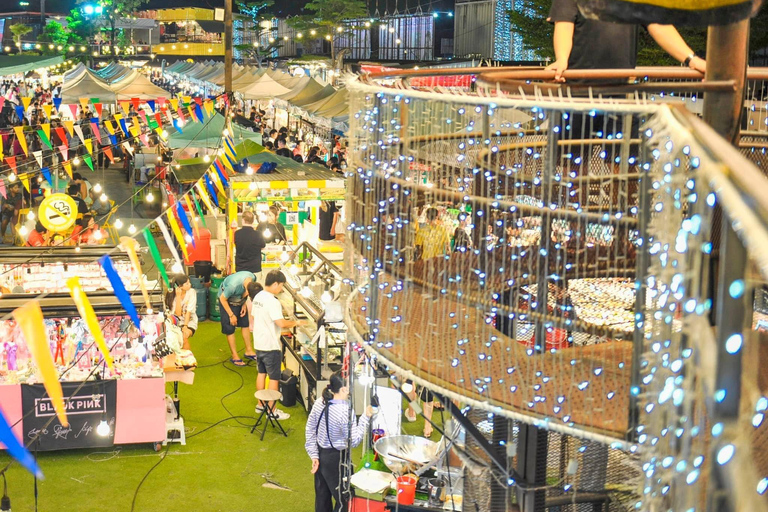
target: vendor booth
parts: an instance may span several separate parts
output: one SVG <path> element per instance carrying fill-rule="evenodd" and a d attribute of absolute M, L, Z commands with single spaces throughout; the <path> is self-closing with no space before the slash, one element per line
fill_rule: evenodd
<path fill-rule="evenodd" d="M 300 163 L 288 158 L 281 157 L 268 152 L 262 152 L 247 158 L 249 165 L 256 171 L 252 174 L 240 174 L 231 177 L 230 185 L 229 219 L 235 219 L 238 213 L 247 208 L 252 208 L 258 214 L 265 214 L 271 204 L 279 204 L 281 211 L 278 219 L 285 228 L 286 235 L 285 246 L 294 247 L 303 242 L 307 242 L 318 249 L 327 259 L 341 262 L 343 254 L 343 244 L 334 240 L 320 240 L 320 215 L 324 200 L 328 204 L 333 202 L 336 209 L 342 207 L 345 196 L 345 181 L 342 175 L 331 172 L 322 166 Z M 283 257 L 284 247 L 279 244 L 268 244 L 263 253 L 266 268 L 275 267 Z M 274 172 L 263 174 L 259 172 L 260 168 L 275 165 Z"/>
<path fill-rule="evenodd" d="M 35 365 L 16 321 L 11 319 L 0 320 L 0 398 L 4 413 L 20 439 L 28 439 L 41 432 L 34 449 L 41 450 L 100 447 L 132 443 L 160 443 L 166 436 L 166 406 L 164 368 L 153 355 L 164 337 L 161 296 L 156 283 L 148 282 L 151 309 L 147 310 L 141 293 L 131 293 L 130 298 L 139 313 L 141 329 L 134 326 L 96 259 L 105 253 L 104 247 L 83 249 L 59 248 L 41 254 L 38 248 L 0 250 L 0 288 L 3 293 L 0 312 L 5 316 L 41 293 L 47 294 L 38 299 L 45 318 L 45 329 L 68 406 L 69 429 L 65 428 L 56 420 L 43 428 L 54 413 L 37 373 Z M 114 361 L 114 372 L 108 369 L 90 331 L 70 296 L 66 280 L 78 276 L 83 290 L 87 293 Z M 115 253 L 111 259 L 127 290 L 136 291 L 139 279 L 126 255 Z"/>

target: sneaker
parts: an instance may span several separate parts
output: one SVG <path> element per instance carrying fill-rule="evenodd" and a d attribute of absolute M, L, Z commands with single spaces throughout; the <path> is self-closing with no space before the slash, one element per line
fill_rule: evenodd
<path fill-rule="evenodd" d="M 255 412 L 260 414 L 261 413 L 264 411 L 264 407 L 260 405 L 257 405 L 255 408 Z"/>
<path fill-rule="evenodd" d="M 281 420 L 286 420 L 290 418 L 290 414 L 287 413 L 279 409 L 275 409 L 274 414 L 277 419 L 283 421 Z"/>

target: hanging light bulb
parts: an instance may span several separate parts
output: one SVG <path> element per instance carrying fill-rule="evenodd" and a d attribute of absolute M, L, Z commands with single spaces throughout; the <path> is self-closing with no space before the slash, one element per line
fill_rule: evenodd
<path fill-rule="evenodd" d="M 300 271 L 300 269 L 297 265 L 293 265 L 289 270 L 290 273 L 295 276 L 296 275 L 298 275 Z"/>
<path fill-rule="evenodd" d="M 178 274 L 183 272 L 183 268 L 182 265 L 177 262 L 173 264 L 171 268 L 172 273 Z"/>
<path fill-rule="evenodd" d="M 331 302 L 333 300 L 333 296 L 330 291 L 327 285 L 326 288 L 322 294 L 321 297 L 321 301 L 326 304 Z"/>
<path fill-rule="evenodd" d="M 108 200 L 108 198 L 106 194 L 102 193 L 99 198 L 101 202 L 107 202 Z"/>
<path fill-rule="evenodd" d="M 106 420 L 107 419 L 102 418 L 96 429 L 96 432 L 99 436 L 106 437 L 110 434 L 110 428 Z"/>
<path fill-rule="evenodd" d="M 290 257 L 287 251 L 287 249 L 284 245 L 280 258 L 282 262 L 286 262 L 288 261 Z"/>
<path fill-rule="evenodd" d="M 153 202 L 154 198 L 154 196 L 151 191 L 147 193 L 145 197 L 146 201 L 149 203 Z"/>
<path fill-rule="evenodd" d="M 168 203 L 164 201 L 162 204 L 163 209 L 164 208 L 167 208 L 168 204 Z"/>
<path fill-rule="evenodd" d="M 26 226 L 22 225 L 19 230 L 19 232 L 22 236 L 26 236 L 28 232 L 28 230 Z"/>
<path fill-rule="evenodd" d="M 407 381 L 406 382 L 402 384 L 401 388 L 403 392 L 407 394 L 413 392 L 413 384 Z"/>
<path fill-rule="evenodd" d="M 30 210 L 27 215 L 27 219 L 31 221 L 35 219 L 35 215 L 34 211 Z"/>
<path fill-rule="evenodd" d="M 180 168 L 180 164 L 175 164 L 175 166 L 174 166 L 176 170 L 179 170 Z"/>
<path fill-rule="evenodd" d="M 93 189 L 95 193 L 99 193 L 102 191 L 102 187 L 100 183 L 96 183 L 93 187 Z"/>
<path fill-rule="evenodd" d="M 210 161 L 211 160 L 209 155 L 205 155 L 203 158 L 203 159 L 205 163 L 209 163 Z"/>
<path fill-rule="evenodd" d="M 93 234 L 93 238 L 98 241 L 100 241 L 103 237 L 101 230 L 96 230 Z"/>
<path fill-rule="evenodd" d="M 192 241 L 192 237 L 188 234 L 185 234 L 184 237 L 185 241 L 189 244 L 191 244 L 193 240 Z"/>
<path fill-rule="evenodd" d="M 266 228 L 263 232 L 264 237 L 269 238 L 271 237 L 271 230 L 268 228 Z"/>
<path fill-rule="evenodd" d="M 312 295 L 312 293 L 308 286 L 304 286 L 300 291 L 300 293 L 303 297 L 308 298 Z"/>
<path fill-rule="evenodd" d="M 75 252 L 79 252 L 78 253 L 80 252 L 80 247 L 79 245 L 75 247 Z"/>
<path fill-rule="evenodd" d="M 73 163 L 76 165 L 80 165 L 81 161 L 79 157 L 75 157 L 73 160 Z"/>
<path fill-rule="evenodd" d="M 137 229 L 134 224 L 130 224 L 130 225 L 128 229 L 129 234 L 134 234 L 137 230 Z"/>
<path fill-rule="evenodd" d="M 15 174 L 12 173 L 8 175 L 8 178 L 9 182 L 13 182 L 17 179 Z"/>
<path fill-rule="evenodd" d="M 117 219 L 114 224 L 115 228 L 117 229 L 121 229 L 123 226 L 123 222 L 119 219 Z"/>

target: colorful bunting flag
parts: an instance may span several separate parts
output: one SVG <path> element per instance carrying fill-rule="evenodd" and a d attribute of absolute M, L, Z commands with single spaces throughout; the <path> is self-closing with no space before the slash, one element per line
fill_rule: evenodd
<path fill-rule="evenodd" d="M 24 176 L 20 178 L 20 179 L 25 189 L 28 193 L 31 193 L 30 182 L 30 180 L 28 176 Z"/>
<path fill-rule="evenodd" d="M 120 246 L 128 255 L 138 279 L 140 288 L 145 302 L 146 310 L 150 311 L 152 308 L 143 273 L 137 253 L 139 248 L 139 244 L 133 237 L 123 236 L 120 239 Z"/>
<path fill-rule="evenodd" d="M 148 100 L 146 103 L 149 107 L 152 112 L 155 112 L 155 100 Z"/>
<path fill-rule="evenodd" d="M 52 150 L 52 144 L 48 135 L 41 129 L 40 128 L 37 132 L 37 133 L 43 143 L 47 146 L 49 150 Z"/>
<path fill-rule="evenodd" d="M 4 180 L 0 179 L 0 196 L 1 194 L 4 200 L 5 198 L 6 200 L 7 196 L 6 188 Z"/>
<path fill-rule="evenodd" d="M 89 154 L 92 155 L 93 153 L 93 143 L 92 139 L 84 139 L 83 142 Z"/>
<path fill-rule="evenodd" d="M 43 165 L 42 155 L 42 151 L 33 151 L 33 154 L 38 163 L 38 164 L 41 168 Z"/>
<path fill-rule="evenodd" d="M 31 103 L 32 98 L 30 97 L 23 97 L 21 98 L 24 110 L 26 112 L 28 109 Z"/>
<path fill-rule="evenodd" d="M 166 213 L 167 218 L 172 231 L 177 239 L 180 246 L 185 259 L 186 260 L 189 258 L 185 240 L 182 234 L 178 223 L 171 209 L 169 209 Z"/>
<path fill-rule="evenodd" d="M 205 205 L 208 211 L 214 215 L 214 217 L 218 218 L 218 209 L 213 207 L 209 198 L 203 186 L 202 182 L 199 179 L 195 186 L 198 190 L 201 199 Z"/>
<path fill-rule="evenodd" d="M 14 129 L 17 139 L 23 150 L 26 156 L 28 156 L 28 148 L 25 136 L 23 132 L 23 126 L 15 126 Z"/>
<path fill-rule="evenodd" d="M 130 112 L 130 102 L 128 101 L 119 101 L 120 105 L 124 112 L 126 116 L 128 116 Z"/>
<path fill-rule="evenodd" d="M 110 161 L 112 163 L 114 163 L 114 159 L 112 149 L 108 146 L 106 147 L 104 147 L 103 151 L 104 153 Z"/>
<path fill-rule="evenodd" d="M 15 175 L 17 172 L 16 156 L 9 156 L 5 158 L 5 163 L 6 161 Z"/>
<path fill-rule="evenodd" d="M 111 354 L 104 337 L 100 324 L 93 308 L 87 296 L 82 287 L 78 275 L 67 279 L 66 283 L 75 304 L 81 317 L 85 322 L 91 334 L 107 365 L 111 371 L 114 371 L 114 363 Z"/>
<path fill-rule="evenodd" d="M 95 103 L 94 106 L 95 109 L 98 117 L 100 118 L 102 116 L 103 104 L 101 103 Z"/>
<path fill-rule="evenodd" d="M 156 221 L 158 226 L 160 229 L 166 244 L 178 266 L 183 268 L 183 263 L 179 255 L 175 245 L 166 225 L 160 216 Z"/>
<path fill-rule="evenodd" d="M 62 102 L 62 98 L 60 97 L 57 97 L 53 98 L 54 107 L 56 108 L 57 112 L 60 111 L 60 107 Z"/>
<path fill-rule="evenodd" d="M 170 287 L 170 282 L 163 262 L 153 236 L 148 226 L 142 230 L 145 239 L 151 256 L 155 264 L 161 275 L 161 276 L 167 287 Z"/>
<path fill-rule="evenodd" d="M 71 113 L 71 116 L 73 120 L 77 119 L 77 110 L 78 108 L 76 104 L 70 104 L 68 105 Z"/>
<path fill-rule="evenodd" d="M 70 178 L 71 180 L 73 175 L 72 170 L 72 166 L 71 162 L 67 161 L 66 160 L 63 164 L 63 167 Z"/>
<path fill-rule="evenodd" d="M 193 241 L 195 238 L 199 238 L 199 229 L 197 225 L 195 213 L 196 213 L 193 207 L 189 197 L 186 193 L 183 197 L 184 202 L 187 208 L 187 212 L 188 212 L 192 219 L 191 223 L 194 233 Z"/>
<path fill-rule="evenodd" d="M 69 425 L 66 413 L 61 385 L 49 345 L 40 304 L 37 300 L 33 300 L 14 310 L 13 315 L 23 334 L 30 353 L 36 365 L 38 372 L 43 381 L 44 386 L 53 406 L 60 423 L 65 427 Z"/>
<path fill-rule="evenodd" d="M 84 133 L 81 126 L 79 125 L 75 125 L 74 128 L 75 132 L 78 136 L 82 143 L 85 143 L 85 138 Z"/>
<path fill-rule="evenodd" d="M 89 155 L 84 155 L 83 158 L 83 160 L 92 171 L 94 170 L 93 162 L 91 156 Z"/>
<path fill-rule="evenodd" d="M 36 478 L 41 479 L 43 476 L 42 472 L 36 462 L 35 458 L 24 446 L 12 431 L 12 429 L 2 411 L 0 409 L 0 442 L 5 445 L 6 449 L 11 456 L 15 459 L 28 471 L 33 474 Z"/>
<path fill-rule="evenodd" d="M 213 183 L 209 177 L 207 171 L 203 176 L 210 197 L 216 207 L 219 207 L 219 204 L 216 190 Z"/>
<path fill-rule="evenodd" d="M 48 167 L 43 167 L 42 169 L 41 167 L 41 172 L 50 185 L 53 186 L 53 183 L 50 171 Z"/>
<path fill-rule="evenodd" d="M 181 223 L 189 237 L 190 237 L 193 248 L 197 247 L 196 246 L 196 242 L 194 238 L 194 233 L 188 218 L 184 209 L 181 202 L 176 202 L 176 212 Z"/>
<path fill-rule="evenodd" d="M 63 123 L 70 135 L 71 136 L 75 135 L 74 134 L 74 121 L 70 120 L 64 120 Z M 64 142 L 63 139 L 62 142 Z"/>
<path fill-rule="evenodd" d="M 24 115 L 25 111 L 23 106 L 19 105 L 17 106 L 15 106 L 15 111 L 16 109 L 17 116 L 20 121 L 24 119 L 25 116 Z"/>
<path fill-rule="evenodd" d="M 63 144 L 58 146 L 58 148 L 62 156 L 64 161 L 68 160 L 68 147 Z"/>
<path fill-rule="evenodd" d="M 42 107 L 46 115 L 46 118 L 50 120 L 53 106 L 49 104 L 44 104 Z M 1 105 L 0 107 L 1 109 Z"/>
<path fill-rule="evenodd" d="M 141 330 L 140 321 L 137 311 L 128 292 L 125 287 L 109 255 L 104 255 L 98 260 L 111 284 L 115 295 L 119 300 L 126 312 L 131 318 L 137 329 Z"/>
<path fill-rule="evenodd" d="M 88 106 L 89 100 L 88 98 L 79 98 L 80 104 L 84 112 L 86 111 Z"/>

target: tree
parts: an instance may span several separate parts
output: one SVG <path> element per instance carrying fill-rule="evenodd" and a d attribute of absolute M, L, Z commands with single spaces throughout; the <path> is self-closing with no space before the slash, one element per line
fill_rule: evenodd
<path fill-rule="evenodd" d="M 19 49 L 19 53 L 22 53 L 22 41 L 23 37 L 32 31 L 32 27 L 20 23 L 16 23 L 10 27 L 13 34 L 13 40 L 15 44 Z"/>
<path fill-rule="evenodd" d="M 336 54 L 336 45 L 341 38 L 349 36 L 358 29 L 344 23 L 348 20 L 367 18 L 369 13 L 365 0 L 313 0 L 305 5 L 304 9 L 308 14 L 290 19 L 289 24 L 305 37 L 318 37 L 329 41 L 331 48 L 331 59 L 335 62 Z"/>
<path fill-rule="evenodd" d="M 96 19 L 105 20 L 108 24 L 107 30 L 110 34 L 110 44 L 113 49 L 117 46 L 118 33 L 116 27 L 117 21 L 121 18 L 132 14 L 150 0 L 99 0 L 99 6 L 101 13 L 97 13 L 94 19 L 90 20 L 92 24 Z M 75 0 L 78 7 L 90 2 L 92 0 Z"/>
<path fill-rule="evenodd" d="M 508 11 L 512 32 L 521 35 L 524 50 L 533 51 L 543 59 L 548 58 L 554 60 L 553 39 L 554 24 L 546 21 L 553 0 L 519 0 L 515 4 L 519 6 L 516 10 Z M 655 43 L 646 30 L 640 30 L 640 35 L 638 43 L 638 65 L 674 65 L 678 63 Z M 754 58 L 759 50 L 768 47 L 768 8 L 763 8 L 751 22 L 750 39 L 750 57 Z M 678 27 L 680 34 L 691 48 L 699 55 L 705 55 L 706 45 L 706 27 Z"/>
<path fill-rule="evenodd" d="M 260 1 L 248 3 L 242 2 L 237 3 L 238 10 L 241 14 L 250 18 L 253 27 L 249 29 L 245 28 L 241 29 L 246 32 L 255 32 L 256 36 L 255 41 L 251 44 L 245 44 L 235 45 L 234 48 L 243 54 L 256 61 L 257 65 L 261 69 L 264 61 L 270 57 L 274 51 L 282 46 L 272 37 L 271 29 L 262 29 L 260 23 L 265 20 L 271 21 L 272 17 L 269 13 L 270 9 L 274 4 L 274 0 L 260 0 Z M 272 41 L 264 45 L 262 35 L 267 35 L 267 40 L 272 39 Z"/>

